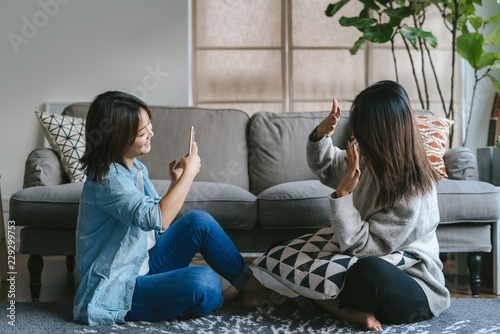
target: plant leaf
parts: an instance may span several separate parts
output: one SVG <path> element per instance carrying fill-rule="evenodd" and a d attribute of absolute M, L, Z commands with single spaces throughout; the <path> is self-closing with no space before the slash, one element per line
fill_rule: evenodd
<path fill-rule="evenodd" d="M 337 13 L 342 7 L 350 1 L 351 0 L 342 0 L 338 2 L 333 4 L 329 4 L 325 12 L 326 16 L 331 17 Z"/>
<path fill-rule="evenodd" d="M 406 27 L 407 30 L 411 32 L 418 37 L 424 39 L 431 47 L 435 48 L 438 44 L 437 39 L 431 32 L 427 32 L 421 29 L 419 29 L 412 27 Z"/>
<path fill-rule="evenodd" d="M 404 6 L 406 1 L 404 0 L 395 0 L 398 5 L 400 6 Z"/>
<path fill-rule="evenodd" d="M 382 24 L 378 24 L 371 26 L 366 27 L 363 31 L 363 36 L 368 40 L 372 42 L 381 44 L 385 43 L 391 39 L 393 34 L 393 28 L 389 24 L 386 23 Z"/>
<path fill-rule="evenodd" d="M 380 8 L 375 2 L 374 0 L 358 0 L 370 8 L 376 11 L 378 11 Z"/>
<path fill-rule="evenodd" d="M 370 9 L 368 7 L 364 6 L 362 11 L 360 12 L 359 17 L 364 18 L 370 18 Z"/>
<path fill-rule="evenodd" d="M 473 28 L 477 31 L 480 29 L 483 24 L 483 18 L 479 16 L 471 16 L 473 17 L 469 17 L 469 21 Z M 464 15 L 463 17 L 465 17 Z"/>
<path fill-rule="evenodd" d="M 500 47 L 500 26 L 499 26 L 493 30 L 486 38 L 484 41 L 484 44 L 487 45 L 493 45 L 499 47 Z"/>
<path fill-rule="evenodd" d="M 413 33 L 409 31 L 404 30 L 400 30 L 401 35 L 409 41 L 413 46 L 415 50 L 418 50 L 417 40 L 417 36 Z"/>
<path fill-rule="evenodd" d="M 457 51 L 464 59 L 468 61 L 471 66 L 475 69 L 477 69 L 477 65 L 482 55 L 483 51 L 483 45 L 484 37 L 479 33 L 470 33 L 461 35 L 457 39 Z"/>
<path fill-rule="evenodd" d="M 477 64 L 477 68 L 478 70 L 491 65 L 497 60 L 500 54 L 493 52 L 486 52 L 488 53 L 483 53 Z"/>
<path fill-rule="evenodd" d="M 476 9 L 473 3 L 468 1 L 461 1 L 460 4 L 459 8 L 460 12 L 466 16 L 473 15 L 475 14 L 475 11 Z"/>
<path fill-rule="evenodd" d="M 500 62 L 497 62 L 495 63 L 491 66 L 492 71 L 493 70 L 500 69 Z"/>
<path fill-rule="evenodd" d="M 355 55 L 363 44 L 367 41 L 366 40 L 364 37 L 360 37 L 355 43 L 353 47 L 349 49 L 349 51 L 351 55 Z"/>
<path fill-rule="evenodd" d="M 486 24 L 493 23 L 500 24 L 500 11 L 498 14 L 490 17 L 486 20 Z"/>
<path fill-rule="evenodd" d="M 342 27 L 343 26 L 353 26 L 360 30 L 360 31 L 364 31 L 365 28 L 377 22 L 377 20 L 372 18 L 354 17 L 349 17 L 351 18 L 346 17 L 342 17 L 339 21 Z"/>
<path fill-rule="evenodd" d="M 467 16 L 463 15 L 461 16 L 460 16 L 457 22 L 457 30 L 461 31 L 459 30 L 467 29 L 467 24 L 466 26 L 467 20 Z"/>
<path fill-rule="evenodd" d="M 498 93 L 500 94 L 500 81 L 496 79 L 496 78 L 491 75 L 488 75 L 493 85 Z"/>
<path fill-rule="evenodd" d="M 409 17 L 412 13 L 412 9 L 409 7 L 399 7 L 401 8 L 389 9 L 385 9 L 383 12 L 389 16 L 391 18 L 403 19 Z"/>

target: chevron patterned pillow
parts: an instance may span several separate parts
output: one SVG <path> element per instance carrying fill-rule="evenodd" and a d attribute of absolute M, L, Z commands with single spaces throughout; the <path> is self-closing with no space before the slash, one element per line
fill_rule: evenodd
<path fill-rule="evenodd" d="M 362 257 L 358 257 L 342 254 L 339 245 L 330 226 L 319 230 L 314 234 L 307 234 L 275 247 L 253 261 L 254 265 L 271 275 L 281 283 L 296 293 L 305 297 L 318 300 L 333 299 L 339 294 L 343 286 L 347 270 Z M 410 267 L 421 260 L 406 252 L 397 251 L 388 255 L 379 257 L 403 270 Z"/>

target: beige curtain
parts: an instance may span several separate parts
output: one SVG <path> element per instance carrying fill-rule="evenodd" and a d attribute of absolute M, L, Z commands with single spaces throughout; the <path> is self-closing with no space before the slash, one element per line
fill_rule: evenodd
<path fill-rule="evenodd" d="M 341 16 L 357 16 L 362 8 L 361 1 L 351 1 L 332 19 L 323 14 L 331 0 L 193 0 L 193 101 L 196 106 L 212 108 L 236 108 L 251 114 L 259 111 L 284 112 L 331 110 L 331 99 L 336 98 L 340 101 L 342 108 L 348 109 L 351 101 L 359 91 L 370 84 L 383 79 L 396 80 L 390 44 L 378 45 L 366 45 L 355 55 L 349 54 L 349 49 L 362 34 L 354 28 L 341 27 L 338 21 Z M 427 19 L 428 28 L 438 35 L 439 47 L 430 51 L 435 54 L 435 66 L 441 81 L 449 83 L 451 54 L 450 47 L 450 34 L 442 26 L 442 20 L 437 14 Z M 399 81 L 407 90 L 415 108 L 421 108 L 415 83 L 412 75 L 409 57 L 402 41 L 399 37 L 396 41 L 396 55 L 399 68 Z M 430 110 L 440 117 L 444 115 L 433 79 L 429 84 Z M 460 117 L 460 66 L 457 64 L 455 97 L 456 105 L 456 116 Z M 456 119 L 455 138 L 459 137 L 460 120 Z M 451 94 L 446 88 L 443 92 L 447 101 Z M 431 69 L 427 64 L 428 78 L 432 78 Z"/>

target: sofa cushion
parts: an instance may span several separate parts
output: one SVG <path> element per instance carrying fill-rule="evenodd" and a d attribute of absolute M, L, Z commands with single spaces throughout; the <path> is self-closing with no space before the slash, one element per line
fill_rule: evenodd
<path fill-rule="evenodd" d="M 41 124 L 44 135 L 53 149 L 60 157 L 61 163 L 71 182 L 81 182 L 85 181 L 86 175 L 81 169 L 81 165 L 79 159 L 85 154 L 85 119 L 81 118 L 36 111 L 35 113 Z"/>
<path fill-rule="evenodd" d="M 476 157 L 472 151 L 468 148 L 462 146 L 449 149 L 445 152 L 444 159 L 448 176 L 450 179 L 463 180 L 479 180 L 478 169 L 478 163 Z"/>
<path fill-rule="evenodd" d="M 47 148 L 35 149 L 29 154 L 25 164 L 24 183 L 22 188 L 27 188 L 36 186 L 53 185 L 57 185 L 69 182 L 69 178 L 63 169 L 60 159 L 54 150 Z"/>
<path fill-rule="evenodd" d="M 16 221 L 16 225 L 23 226 L 50 228 L 62 228 L 75 229 L 77 219 L 79 203 L 83 187 L 83 183 L 67 183 L 67 184 L 52 186 L 39 186 L 24 189 L 13 194 L 10 200 L 10 219 Z"/>
<path fill-rule="evenodd" d="M 477 181 L 454 180 L 442 179 L 437 186 L 438 202 L 440 217 L 440 224 L 467 223 L 473 223 L 478 222 L 483 223 L 500 221 L 500 194 L 497 188 L 489 183 Z"/>
<path fill-rule="evenodd" d="M 252 193 L 257 194 L 272 186 L 288 182 L 318 179 L 308 167 L 306 157 L 306 145 L 309 134 L 330 112 L 313 112 L 278 114 L 267 112 L 260 112 L 253 115 L 249 123 L 248 142 L 250 153 L 250 185 Z M 338 147 L 345 148 L 348 137 L 348 123 L 349 112 L 343 111 L 336 131 L 332 139 Z"/>
<path fill-rule="evenodd" d="M 197 181 L 192 184 L 185 201 L 179 213 L 174 220 L 176 220 L 189 211 L 198 209 L 206 211 L 212 215 L 223 228 L 251 230 L 257 225 L 257 198 L 248 191 L 239 187 L 229 184 Z M 151 180 L 159 195 L 162 196 L 166 193 L 170 184 L 169 180 Z"/>
<path fill-rule="evenodd" d="M 137 158 L 147 166 L 150 179 L 160 179 L 169 180 L 168 163 L 174 160 L 178 161 L 188 153 L 189 131 L 191 126 L 194 126 L 196 134 L 195 140 L 198 146 L 202 167 L 196 178 L 197 181 L 216 182 L 232 184 L 248 190 L 249 186 L 248 165 L 248 153 L 246 137 L 247 126 L 250 119 L 248 115 L 242 111 L 233 109 L 209 109 L 188 107 L 149 106 L 152 113 L 152 124 L 155 135 L 152 140 L 151 153 Z M 81 117 L 85 117 L 91 103 L 75 103 L 66 107 L 62 114 Z"/>
<path fill-rule="evenodd" d="M 330 208 L 328 197 L 334 190 L 324 185 L 319 180 L 302 181 L 290 182 L 277 185 L 265 190 L 258 196 L 259 206 L 259 223 L 261 228 L 266 229 L 283 229 L 306 228 L 320 228 L 330 225 L 329 217 L 330 213 Z"/>
<path fill-rule="evenodd" d="M 16 225 L 23 226 L 51 228 L 75 228 L 78 212 L 79 203 L 84 183 L 69 183 L 56 186 L 44 186 L 27 188 L 13 194 L 10 201 L 10 219 L 16 220 Z M 257 198 L 246 190 L 229 184 L 206 182 L 194 182 L 188 194 L 185 202 L 176 219 L 188 212 L 195 209 L 202 209 L 213 215 L 223 228 L 244 229 L 250 230 L 254 228 L 257 222 Z M 160 196 L 165 195 L 171 181 L 166 180 L 151 180 Z"/>
<path fill-rule="evenodd" d="M 147 167 L 151 179 L 169 180 L 168 163 L 174 160 L 178 160 L 188 153 L 190 126 L 194 126 L 196 134 L 195 140 L 198 146 L 202 167 L 196 177 L 196 181 L 214 182 L 231 184 L 249 190 L 248 165 L 248 155 L 246 137 L 246 130 L 250 117 L 242 111 L 229 109 L 215 109 L 211 110 L 198 108 L 162 107 L 151 107 L 153 130 L 155 134 L 152 140 L 152 150 L 150 154 L 144 155 L 139 158 Z"/>

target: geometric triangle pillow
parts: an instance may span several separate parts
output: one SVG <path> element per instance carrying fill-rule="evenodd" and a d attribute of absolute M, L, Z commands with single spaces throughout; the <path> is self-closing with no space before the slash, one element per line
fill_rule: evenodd
<path fill-rule="evenodd" d="M 446 168 L 444 162 L 444 156 L 450 129 L 454 122 L 445 118 L 435 116 L 423 115 L 416 116 L 417 124 L 423 140 L 424 148 L 431 163 L 431 164 L 443 178 L 448 178 Z"/>
<path fill-rule="evenodd" d="M 66 116 L 44 112 L 34 111 L 41 124 L 44 135 L 50 144 L 52 148 L 60 157 L 61 163 L 71 182 L 84 182 L 86 178 L 85 173 L 80 169 L 81 165 L 79 160 L 83 155 L 85 151 L 85 118 Z"/>
<path fill-rule="evenodd" d="M 316 300 L 333 299 L 337 297 L 344 285 L 347 270 L 364 256 L 352 256 L 341 253 L 339 243 L 330 226 L 319 230 L 313 234 L 307 234 L 274 247 L 253 261 L 258 268 L 269 274 L 292 291 L 304 297 Z M 420 260 L 408 253 L 400 251 L 396 251 L 380 258 L 403 270 L 412 266 Z"/>

